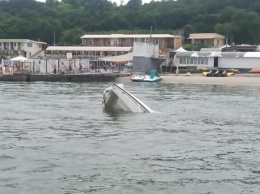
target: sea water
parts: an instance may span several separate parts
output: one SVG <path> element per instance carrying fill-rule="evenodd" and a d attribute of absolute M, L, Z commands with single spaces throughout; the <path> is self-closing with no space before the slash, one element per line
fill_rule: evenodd
<path fill-rule="evenodd" d="M 195 193 L 222 193 L 235 194 L 260 193 L 260 112 L 259 105 L 260 87 L 247 86 L 211 85 L 199 85 L 164 83 L 123 83 L 126 90 L 134 95 L 158 113 L 154 114 L 143 113 L 106 112 L 101 105 L 103 91 L 113 83 L 54 83 L 40 82 L 32 83 L 0 82 L 0 193 L 5 194 L 86 193 L 176 193 L 180 194 Z"/>

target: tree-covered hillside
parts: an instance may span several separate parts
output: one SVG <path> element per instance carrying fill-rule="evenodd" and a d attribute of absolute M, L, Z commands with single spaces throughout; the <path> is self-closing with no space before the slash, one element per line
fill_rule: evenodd
<path fill-rule="evenodd" d="M 79 37 L 84 34 L 121 33 L 148 33 L 152 25 L 154 33 L 181 33 L 186 37 L 191 33 L 215 32 L 229 37 L 229 41 L 238 44 L 259 44 L 260 40 L 260 0 L 167 0 L 158 1 L 147 4 L 142 4 L 142 0 L 129 0 L 126 4 L 118 6 L 107 0 L 47 0 L 45 4 L 34 0 L 0 0 L 0 38 L 25 38 L 44 41 L 52 45 L 54 42 L 54 31 L 57 45 L 78 45 L 82 42 Z"/>

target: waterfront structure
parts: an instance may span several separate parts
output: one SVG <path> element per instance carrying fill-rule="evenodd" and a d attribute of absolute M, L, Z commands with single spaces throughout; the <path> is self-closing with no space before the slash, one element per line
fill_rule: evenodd
<path fill-rule="evenodd" d="M 107 35 L 84 35 L 81 37 L 83 46 L 87 46 L 92 47 L 92 46 L 105 47 L 112 47 L 116 46 L 125 47 L 132 47 L 134 43 L 134 42 L 151 43 L 157 45 L 159 45 L 160 54 L 166 55 L 169 54 L 170 49 L 171 50 L 179 49 L 182 45 L 182 37 L 178 35 L 162 34 L 109 34 Z"/>
<path fill-rule="evenodd" d="M 32 58 L 43 57 L 45 54 L 45 49 L 47 45 L 47 43 L 38 41 L 35 41 L 27 39 L 0 39 L 0 55 L 3 59 L 3 57 L 7 58 L 11 58 L 16 56 L 21 55 L 27 58 Z"/>
<path fill-rule="evenodd" d="M 179 67 L 194 69 L 220 68 L 237 69 L 244 71 L 248 71 L 252 68 L 260 68 L 260 52 L 217 52 L 211 51 L 213 52 L 197 51 L 188 51 L 186 52 L 178 52 L 175 54 L 174 63 L 175 61 L 174 66 Z"/>
<path fill-rule="evenodd" d="M 155 70 L 160 71 L 160 65 L 166 60 L 165 56 L 160 55 L 159 52 L 159 45 L 152 44 L 148 43 L 138 42 L 134 42 L 133 45 L 133 52 L 124 55 L 109 57 L 98 58 L 99 61 L 112 62 L 122 63 L 123 62 L 125 63 L 130 62 L 133 64 L 132 69 L 133 72 L 140 72 L 147 73 L 151 70 Z"/>
<path fill-rule="evenodd" d="M 225 45 L 225 36 L 215 33 L 193 33 L 189 35 L 188 39 L 192 40 L 191 41 L 191 44 L 197 45 L 206 44 L 214 46 L 221 46 Z"/>
<path fill-rule="evenodd" d="M 128 47 L 122 47 L 116 46 L 112 47 L 86 46 L 51 46 L 47 47 L 46 51 L 46 55 L 47 57 L 56 58 L 68 58 L 67 55 L 71 53 L 71 57 L 76 59 L 79 58 L 87 58 L 93 60 L 95 60 L 100 57 L 113 56 L 121 55 L 126 54 L 132 51 L 132 46 Z"/>

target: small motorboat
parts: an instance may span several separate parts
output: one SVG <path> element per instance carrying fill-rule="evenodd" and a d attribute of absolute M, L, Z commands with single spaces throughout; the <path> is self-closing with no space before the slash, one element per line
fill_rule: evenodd
<path fill-rule="evenodd" d="M 149 73 L 149 75 L 137 75 L 133 77 L 129 78 L 132 80 L 130 81 L 137 82 L 157 82 L 162 80 L 163 76 L 162 76 L 155 70 L 151 70 Z"/>
<path fill-rule="evenodd" d="M 119 109 L 130 112 L 145 113 L 150 113 L 155 112 L 151 109 L 141 101 L 131 94 L 122 88 L 124 88 L 125 87 L 121 84 L 113 84 L 113 85 L 105 90 L 103 96 L 103 103 L 105 107 L 105 109 Z"/>

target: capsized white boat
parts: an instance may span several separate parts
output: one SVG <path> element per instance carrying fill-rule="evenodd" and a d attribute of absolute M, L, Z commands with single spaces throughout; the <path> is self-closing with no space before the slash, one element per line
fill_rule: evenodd
<path fill-rule="evenodd" d="M 106 109 L 112 108 L 117 109 L 121 109 L 125 111 L 131 112 L 146 113 L 151 113 L 155 112 L 151 109 L 141 101 L 131 94 L 122 88 L 124 87 L 123 84 L 113 84 L 113 85 L 105 90 L 103 96 L 103 102 L 105 106 Z"/>
<path fill-rule="evenodd" d="M 149 75 L 137 75 L 131 78 L 130 79 L 134 82 L 157 82 L 162 80 L 163 76 L 162 76 L 155 70 L 151 70 L 149 73 Z"/>

